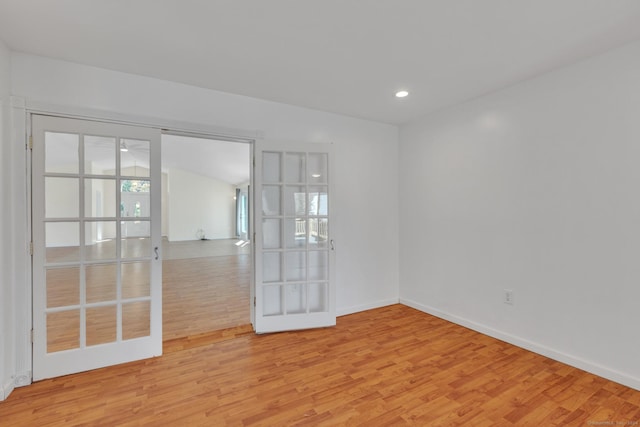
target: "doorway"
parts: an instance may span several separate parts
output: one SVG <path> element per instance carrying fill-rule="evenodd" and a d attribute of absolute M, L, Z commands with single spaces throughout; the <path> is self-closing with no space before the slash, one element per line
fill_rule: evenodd
<path fill-rule="evenodd" d="M 258 333 L 335 325 L 334 243 L 330 235 L 330 178 L 333 163 L 330 144 L 280 143 L 261 140 L 215 140 L 209 137 L 161 132 L 159 128 L 32 114 L 33 151 L 31 156 L 33 265 L 33 380 L 37 380 L 107 366 L 162 354 L 162 341 L 251 324 Z M 215 172 L 235 173 L 233 157 L 228 155 L 231 148 L 241 148 L 236 156 L 244 166 L 245 175 L 234 180 L 210 175 Z M 163 268 L 170 281 L 162 282 Z M 214 151 L 222 145 L 227 150 Z"/>
<path fill-rule="evenodd" d="M 250 178 L 250 144 L 208 138 L 169 134 L 162 134 L 162 228 L 163 268 L 163 341 L 172 340 L 250 324 L 251 247 L 248 234 L 248 194 Z"/>

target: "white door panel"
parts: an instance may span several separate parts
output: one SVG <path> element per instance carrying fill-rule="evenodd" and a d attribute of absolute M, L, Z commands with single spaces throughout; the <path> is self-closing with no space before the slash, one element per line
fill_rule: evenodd
<path fill-rule="evenodd" d="M 334 253 L 331 237 L 331 171 L 332 161 L 330 144 L 281 143 L 257 141 L 255 151 L 255 229 L 256 235 L 255 278 L 255 328 L 257 333 L 331 326 L 336 324 L 334 282 L 332 278 Z"/>
<path fill-rule="evenodd" d="M 162 351 L 160 229 L 160 130 L 64 118 L 34 115 L 32 120 L 33 150 L 32 160 L 33 236 L 33 295 L 34 331 L 33 378 L 38 380 L 159 355 Z"/>

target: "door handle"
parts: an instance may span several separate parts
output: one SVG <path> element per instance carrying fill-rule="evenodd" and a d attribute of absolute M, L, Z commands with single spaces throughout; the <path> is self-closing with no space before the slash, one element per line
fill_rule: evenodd
<path fill-rule="evenodd" d="M 330 241 L 330 246 L 332 251 L 335 250 L 334 244 L 334 240 L 332 238 Z"/>
<path fill-rule="evenodd" d="M 159 247 L 156 246 L 154 249 L 155 255 L 155 260 L 158 260 L 159 258 Z"/>

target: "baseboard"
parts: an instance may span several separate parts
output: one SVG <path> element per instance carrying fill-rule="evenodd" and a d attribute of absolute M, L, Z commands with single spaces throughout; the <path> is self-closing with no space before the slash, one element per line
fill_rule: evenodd
<path fill-rule="evenodd" d="M 405 298 L 400 298 L 399 302 L 402 304 L 462 326 L 533 352 L 588 372 L 640 391 L 640 379 L 626 374 L 560 351 L 495 329 L 487 326 L 437 309 Z"/>
<path fill-rule="evenodd" d="M 29 371 L 26 371 L 20 372 L 15 375 L 14 386 L 17 387 L 21 387 L 30 385 L 32 382 L 32 373 L 29 369 Z"/>
<path fill-rule="evenodd" d="M 14 385 L 13 380 L 12 378 L 11 381 L 9 381 L 2 385 L 2 386 L 0 390 L 0 401 L 5 401 L 14 389 Z"/>
<path fill-rule="evenodd" d="M 396 299 L 391 299 L 378 301 L 360 305 L 340 308 L 336 310 L 336 314 L 338 317 L 364 311 L 396 304 L 400 303 L 399 299 L 395 298 Z"/>

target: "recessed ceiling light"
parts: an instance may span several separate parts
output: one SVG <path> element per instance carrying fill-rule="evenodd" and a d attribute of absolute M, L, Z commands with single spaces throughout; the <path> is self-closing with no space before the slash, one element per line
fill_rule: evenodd
<path fill-rule="evenodd" d="M 403 98 L 409 95 L 409 92 L 405 90 L 401 90 L 401 91 L 396 92 L 395 96 L 398 98 Z"/>
<path fill-rule="evenodd" d="M 318 178 L 321 177 L 321 174 L 317 174 L 318 173 L 310 175 L 314 178 Z"/>

